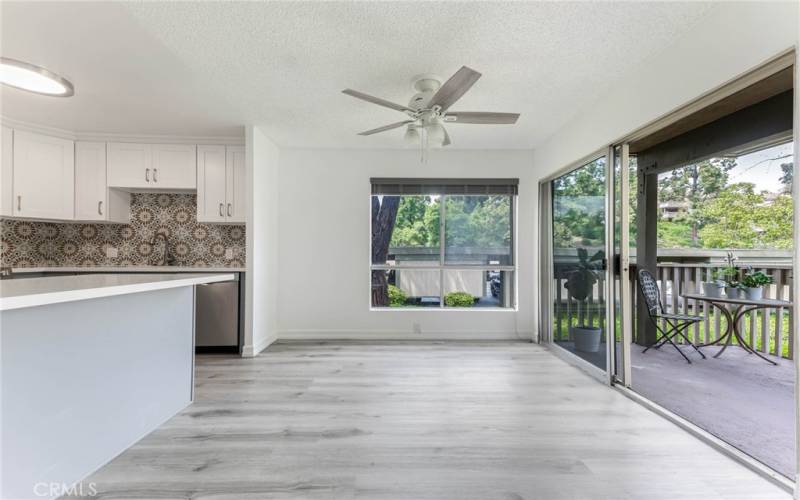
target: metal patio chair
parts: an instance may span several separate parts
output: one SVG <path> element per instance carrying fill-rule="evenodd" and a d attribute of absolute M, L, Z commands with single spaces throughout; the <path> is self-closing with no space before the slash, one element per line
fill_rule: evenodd
<path fill-rule="evenodd" d="M 706 357 L 695 344 L 690 341 L 684 332 L 687 328 L 697 322 L 702 321 L 704 317 L 689 315 L 668 313 L 661 302 L 660 294 L 655 277 L 648 271 L 643 269 L 638 272 L 640 289 L 647 305 L 649 317 L 659 334 L 654 344 L 646 348 L 641 352 L 645 353 L 651 348 L 658 349 L 667 343 L 671 344 L 684 358 L 690 365 L 691 362 L 684 352 L 674 343 L 673 339 L 676 335 L 682 337 L 687 344 L 692 346 L 704 360 Z M 659 324 L 659 319 L 663 319 L 668 327 L 665 332 Z"/>

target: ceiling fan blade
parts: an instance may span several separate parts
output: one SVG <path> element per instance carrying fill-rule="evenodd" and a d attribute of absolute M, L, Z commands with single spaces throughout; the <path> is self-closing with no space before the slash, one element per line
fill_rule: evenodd
<path fill-rule="evenodd" d="M 448 112 L 445 117 L 445 122 L 452 123 L 479 124 L 515 124 L 520 115 L 516 113 L 482 112 Z"/>
<path fill-rule="evenodd" d="M 444 139 L 442 145 L 443 147 L 451 144 L 451 140 L 449 135 L 447 131 L 443 126 L 442 128 L 444 132 Z"/>
<path fill-rule="evenodd" d="M 413 122 L 413 120 L 406 120 L 377 128 L 362 132 L 357 135 L 365 136 L 370 135 L 397 128 L 401 127 L 405 125 Z"/>
<path fill-rule="evenodd" d="M 440 87 L 429 103 L 428 107 L 432 107 L 436 105 L 440 106 L 441 110 L 445 111 L 466 93 L 481 76 L 482 74 L 463 65 L 455 74 Z"/>
<path fill-rule="evenodd" d="M 393 103 L 389 101 L 379 98 L 357 91 L 350 89 L 346 89 L 341 92 L 343 93 L 362 100 L 385 107 L 399 111 L 403 112 L 408 111 L 414 111 L 407 107 Z"/>

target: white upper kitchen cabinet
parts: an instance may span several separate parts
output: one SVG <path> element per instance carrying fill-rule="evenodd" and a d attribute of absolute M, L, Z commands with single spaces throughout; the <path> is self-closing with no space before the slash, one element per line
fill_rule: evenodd
<path fill-rule="evenodd" d="M 191 191 L 196 189 L 196 145 L 168 144 L 115 143 L 108 143 L 108 186 L 135 191 Z"/>
<path fill-rule="evenodd" d="M 196 145 L 153 144 L 152 149 L 152 187 L 158 189 L 183 190 L 195 190 L 197 186 L 196 177 Z"/>
<path fill-rule="evenodd" d="M 241 146 L 198 146 L 197 155 L 197 218 L 199 222 L 222 223 L 245 223 L 247 194 L 245 188 L 246 178 L 245 148 Z"/>
<path fill-rule="evenodd" d="M 107 160 L 108 186 L 129 189 L 149 189 L 152 176 L 152 150 L 150 144 L 124 143 L 107 143 Z"/>
<path fill-rule="evenodd" d="M 107 184 L 107 153 L 106 142 L 82 142 L 75 142 L 75 219 L 82 221 L 93 221 L 126 223 L 130 221 L 130 194 L 116 189 L 108 189 Z"/>
<path fill-rule="evenodd" d="M 226 167 L 227 165 L 226 184 L 226 216 L 228 222 L 242 223 L 246 222 L 247 201 L 246 178 L 246 163 L 245 148 L 242 146 L 229 146 L 227 150 Z"/>
<path fill-rule="evenodd" d="M 15 130 L 13 134 L 13 215 L 17 217 L 36 218 L 56 220 L 74 220 L 74 141 L 27 132 Z"/>
<path fill-rule="evenodd" d="M 197 151 L 197 220 L 201 222 L 225 222 L 226 218 L 226 148 L 222 146 L 198 146 Z"/>
<path fill-rule="evenodd" d="M 2 129 L 2 142 L 0 145 L 0 216 L 13 216 L 13 129 L 3 126 Z"/>

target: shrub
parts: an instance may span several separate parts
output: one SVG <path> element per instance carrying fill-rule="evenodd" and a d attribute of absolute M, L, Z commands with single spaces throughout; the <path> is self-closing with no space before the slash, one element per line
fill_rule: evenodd
<path fill-rule="evenodd" d="M 389 305 L 392 307 L 400 307 L 404 305 L 407 299 L 406 293 L 399 288 L 394 285 L 389 284 L 388 287 Z"/>
<path fill-rule="evenodd" d="M 472 295 L 466 292 L 457 291 L 449 293 L 445 296 L 445 305 L 448 307 L 472 307 L 474 304 L 474 299 Z"/>

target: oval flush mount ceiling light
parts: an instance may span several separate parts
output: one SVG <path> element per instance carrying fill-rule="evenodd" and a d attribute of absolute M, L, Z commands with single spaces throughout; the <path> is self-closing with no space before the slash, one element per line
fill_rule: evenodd
<path fill-rule="evenodd" d="M 68 97 L 74 95 L 74 87 L 68 80 L 44 68 L 24 62 L 0 56 L 0 83 L 23 90 L 43 95 L 63 97 Z"/>

